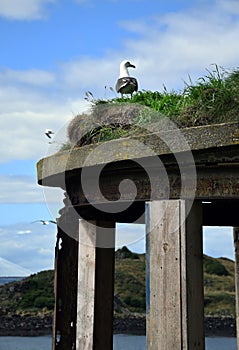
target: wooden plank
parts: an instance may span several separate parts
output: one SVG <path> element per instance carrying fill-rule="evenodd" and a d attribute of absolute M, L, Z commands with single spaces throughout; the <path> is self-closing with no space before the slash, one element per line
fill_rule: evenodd
<path fill-rule="evenodd" d="M 78 284 L 77 307 L 77 321 L 76 344 L 76 350 L 93 350 L 93 336 L 94 314 L 94 304 L 95 282 L 95 266 L 96 258 L 95 254 L 96 238 L 96 230 L 94 225 L 83 220 L 81 220 L 79 224 L 79 235 L 80 237 L 78 255 Z"/>
<path fill-rule="evenodd" d="M 170 231 L 170 224 L 171 220 L 168 220 L 168 214 L 173 215 L 174 210 L 178 211 L 177 216 L 179 219 L 179 208 L 174 201 L 154 201 L 149 204 L 150 212 L 149 216 L 150 225 L 146 232 L 150 235 L 149 239 L 150 243 L 150 263 L 150 307 L 149 305 L 150 312 L 148 320 L 147 333 L 147 350 L 155 350 L 160 348 L 160 350 L 167 350 L 172 349 L 177 350 L 181 350 L 181 325 L 180 302 L 180 295 L 179 291 L 180 285 L 180 266 L 178 262 L 180 258 L 179 241 L 179 236 Z M 160 213 L 164 213 L 163 217 L 160 218 Z"/>
<path fill-rule="evenodd" d="M 146 288 L 148 305 L 147 310 L 147 350 L 190 350 L 195 349 L 200 350 L 204 350 L 203 313 L 203 291 L 202 268 L 202 250 L 201 217 L 198 209 L 194 206 L 189 216 L 186 218 L 187 210 L 185 201 L 177 200 L 164 200 L 147 203 L 146 210 L 146 231 L 147 235 L 146 244 L 147 266 L 146 268 L 149 275 L 145 279 L 150 286 Z M 193 225 L 195 222 L 195 230 Z"/>
<path fill-rule="evenodd" d="M 54 296 L 55 300 L 54 307 L 53 321 L 52 338 L 52 350 L 56 350 L 57 336 L 57 329 L 56 325 L 57 321 L 58 300 L 58 288 L 57 284 L 58 280 L 58 261 L 59 243 L 59 235 L 57 235 L 57 238 L 55 248 L 54 270 Z"/>
<path fill-rule="evenodd" d="M 60 350 L 65 349 L 75 349 L 76 337 L 76 301 L 78 264 L 77 266 L 78 246 L 77 241 L 71 237 L 70 233 L 79 233 L 79 222 L 71 212 L 63 210 L 60 217 L 57 221 L 58 225 L 56 248 L 55 273 L 55 306 L 53 330 L 53 343 L 52 347 Z"/>
<path fill-rule="evenodd" d="M 234 239 L 235 257 L 235 283 L 236 301 L 236 323 L 237 341 L 237 350 L 239 350 L 239 227 L 234 227 L 233 232 Z"/>
<path fill-rule="evenodd" d="M 96 249 L 96 256 L 95 295 L 94 324 L 94 349 L 103 350 L 113 350 L 113 325 L 114 303 L 114 273 L 115 251 L 115 246 L 114 242 L 115 236 L 114 232 L 113 232 L 107 228 L 106 233 L 104 228 L 99 228 L 97 234 L 98 234 L 97 238 L 99 237 L 111 235 L 109 238 L 110 242 L 111 242 L 110 247 L 103 248 L 101 243 Z"/>
<path fill-rule="evenodd" d="M 181 201 L 181 260 L 182 282 L 182 330 L 184 338 L 185 349 L 189 350 L 193 349 L 201 350 L 205 349 L 204 332 L 204 302 L 203 279 L 203 254 L 202 231 L 202 205 L 199 201 L 194 203 L 189 213 L 188 212 L 188 207 L 192 204 L 188 201 Z"/>
<path fill-rule="evenodd" d="M 80 237 L 79 242 L 78 271 L 78 286 L 77 309 L 77 325 L 76 350 L 113 350 L 113 320 L 114 276 L 114 253 L 115 223 L 97 222 L 87 222 L 81 219 L 79 230 Z"/>

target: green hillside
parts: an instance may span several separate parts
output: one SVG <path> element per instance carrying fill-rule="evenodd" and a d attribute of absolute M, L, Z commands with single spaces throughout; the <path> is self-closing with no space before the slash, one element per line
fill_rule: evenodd
<path fill-rule="evenodd" d="M 0 316 L 10 314 L 24 314 L 28 315 L 33 314 L 48 314 L 53 312 L 54 306 L 54 272 L 51 270 L 47 271 L 43 271 L 26 278 L 20 281 L 10 283 L 0 286 Z"/>
<path fill-rule="evenodd" d="M 145 298 L 145 254 L 138 254 L 132 253 L 125 247 L 124 247 L 116 252 L 115 269 L 115 293 L 119 298 L 123 304 L 126 308 L 133 312 L 145 312 L 146 301 Z M 124 253 L 123 257 L 121 251 L 125 250 L 125 255 Z"/>
<path fill-rule="evenodd" d="M 218 315 L 235 315 L 235 294 L 234 271 L 234 262 L 226 258 L 213 259 L 213 258 L 204 255 L 204 300 L 205 312 L 208 316 L 209 314 Z"/>
<path fill-rule="evenodd" d="M 54 306 L 53 285 L 53 271 L 44 271 L 19 281 L 0 286 L 0 315 L 13 314 L 23 314 L 27 315 L 34 314 L 51 314 Z M 115 281 L 115 292 L 117 303 L 117 313 L 134 312 L 145 313 L 145 254 L 138 254 L 130 252 L 125 246 L 116 252 Z M 235 315 L 235 300 L 234 277 L 234 262 L 228 259 L 224 258 L 215 259 L 204 255 L 204 281 L 205 303 L 205 315 Z"/>

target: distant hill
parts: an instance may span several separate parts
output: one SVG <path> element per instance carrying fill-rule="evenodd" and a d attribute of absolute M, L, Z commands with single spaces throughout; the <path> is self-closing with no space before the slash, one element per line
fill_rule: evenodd
<path fill-rule="evenodd" d="M 32 272 L 29 270 L 24 268 L 1 257 L 0 258 L 0 277 L 25 277 L 30 276 Z"/>
<path fill-rule="evenodd" d="M 19 281 L 0 286 L 0 315 L 4 315 L 8 313 L 29 314 L 34 315 L 38 313 L 49 314 L 53 313 L 54 301 L 53 286 L 54 276 L 54 272 L 50 270 L 38 273 Z M 121 315 L 132 313 L 145 313 L 145 254 L 140 254 L 132 253 L 128 248 L 124 247 L 116 252 L 115 273 L 115 310 L 116 314 Z M 221 316 L 226 315 L 235 316 L 235 298 L 234 275 L 234 262 L 225 258 L 219 258 L 217 259 L 204 255 L 204 294 L 205 314 Z"/>

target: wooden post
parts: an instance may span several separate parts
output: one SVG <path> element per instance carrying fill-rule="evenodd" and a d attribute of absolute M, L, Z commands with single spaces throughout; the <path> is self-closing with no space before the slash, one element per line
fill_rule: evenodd
<path fill-rule="evenodd" d="M 59 350 L 70 349 L 75 350 L 76 336 L 76 304 L 77 300 L 76 296 L 77 288 L 77 282 L 78 268 L 77 264 L 78 246 L 78 242 L 73 237 L 78 236 L 79 230 L 79 220 L 78 215 L 75 215 L 75 211 L 64 208 L 60 211 L 61 215 L 57 222 L 58 226 L 57 238 L 55 250 L 55 277 L 54 281 L 55 301 L 53 325 L 52 350 Z"/>
<path fill-rule="evenodd" d="M 114 262 L 115 240 L 115 223 L 109 222 L 102 222 L 94 221 L 88 222 L 81 219 L 79 227 L 79 242 L 78 265 L 78 284 L 77 307 L 77 321 L 76 344 L 76 350 L 113 350 L 113 318 L 114 284 Z"/>
<path fill-rule="evenodd" d="M 188 217 L 186 214 L 189 203 L 182 200 L 163 200 L 161 201 L 154 201 L 146 204 L 146 268 L 147 274 L 146 278 L 147 320 L 146 333 L 147 350 L 201 350 L 205 349 L 204 340 L 203 282 L 202 222 L 201 203 L 194 203 Z"/>
<path fill-rule="evenodd" d="M 234 241 L 235 255 L 235 280 L 236 306 L 236 323 L 237 343 L 237 350 L 239 350 L 239 227 L 234 227 L 233 230 Z"/>

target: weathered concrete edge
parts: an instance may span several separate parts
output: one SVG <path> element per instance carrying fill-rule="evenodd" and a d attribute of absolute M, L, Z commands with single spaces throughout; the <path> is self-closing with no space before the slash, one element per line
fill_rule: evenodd
<path fill-rule="evenodd" d="M 81 147 L 76 147 L 68 151 L 58 152 L 48 157 L 41 159 L 37 164 L 38 183 L 44 185 L 44 179 L 59 174 L 89 166 L 103 165 L 113 162 L 119 162 L 125 160 L 137 159 L 157 155 L 164 155 L 181 152 L 223 147 L 224 146 L 239 145 L 239 122 L 233 122 L 180 129 L 171 130 L 142 135 L 138 137 L 123 138 L 97 144 L 94 144 Z"/>

